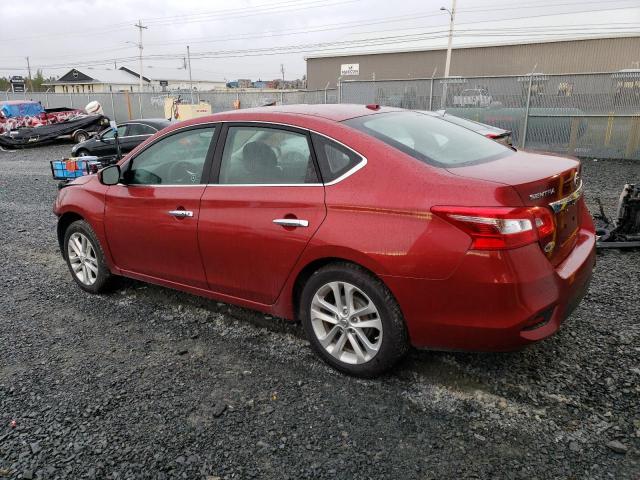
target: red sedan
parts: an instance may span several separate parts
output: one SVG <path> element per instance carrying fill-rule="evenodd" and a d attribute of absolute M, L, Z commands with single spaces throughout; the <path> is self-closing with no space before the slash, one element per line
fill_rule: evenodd
<path fill-rule="evenodd" d="M 126 276 L 301 321 L 313 347 L 324 360 L 341 371 L 360 376 L 375 376 L 395 364 L 412 347 L 485 351 L 513 350 L 552 335 L 586 293 L 595 259 L 595 231 L 583 198 L 579 162 L 570 159 L 515 151 L 471 131 L 429 115 L 374 105 L 298 105 L 226 112 L 173 125 L 151 137 L 117 164 L 75 181 L 60 190 L 55 206 L 60 247 L 74 280 L 84 291 L 103 292 L 114 276 Z"/>

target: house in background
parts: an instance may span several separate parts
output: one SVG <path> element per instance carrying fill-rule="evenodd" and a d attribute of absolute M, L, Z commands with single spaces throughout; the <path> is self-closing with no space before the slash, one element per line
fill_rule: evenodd
<path fill-rule="evenodd" d="M 44 87 L 53 87 L 54 93 L 80 93 L 139 92 L 139 76 L 136 71 L 124 66 L 114 69 L 99 69 L 88 67 L 82 71 L 75 67 L 55 81 L 43 83 Z M 188 72 L 184 69 L 162 69 L 155 67 L 147 67 L 142 78 L 142 92 L 158 92 L 182 90 L 189 90 L 192 84 L 194 90 L 207 91 L 226 88 L 225 81 L 207 80 L 200 74 L 190 82 Z"/>
<path fill-rule="evenodd" d="M 54 93 L 94 93 L 125 92 L 123 91 L 136 92 L 139 90 L 139 78 L 121 69 L 97 69 L 89 67 L 81 71 L 75 68 L 63 75 L 55 81 L 43 83 L 44 87 L 53 87 Z M 149 88 L 150 80 L 143 76 L 143 91 Z"/>

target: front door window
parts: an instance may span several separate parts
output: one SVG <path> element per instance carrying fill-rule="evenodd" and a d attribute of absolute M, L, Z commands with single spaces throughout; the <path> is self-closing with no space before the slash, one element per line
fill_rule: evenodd
<path fill-rule="evenodd" d="M 204 166 L 215 130 L 214 126 L 188 130 L 173 134 L 155 143 L 136 156 L 131 162 L 129 167 L 124 174 L 124 179 L 127 184 L 134 185 L 190 185 L 202 183 Z"/>

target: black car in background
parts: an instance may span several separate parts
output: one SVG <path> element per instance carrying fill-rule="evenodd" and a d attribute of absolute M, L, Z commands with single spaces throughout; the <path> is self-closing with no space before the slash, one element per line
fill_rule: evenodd
<path fill-rule="evenodd" d="M 118 124 L 117 128 L 120 146 L 123 154 L 132 150 L 152 135 L 168 126 L 171 123 L 165 119 L 141 119 L 139 120 L 132 120 Z M 113 129 L 109 128 L 99 133 L 95 136 L 83 142 L 76 144 L 72 149 L 72 156 L 99 156 L 97 157 L 116 155 L 115 134 Z"/>

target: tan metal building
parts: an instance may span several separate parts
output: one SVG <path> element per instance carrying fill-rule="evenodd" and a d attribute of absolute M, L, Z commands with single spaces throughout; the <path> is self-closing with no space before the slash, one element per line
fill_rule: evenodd
<path fill-rule="evenodd" d="M 450 75 L 464 77 L 479 76 L 523 75 L 534 71 L 549 74 L 570 73 L 613 72 L 625 69 L 640 69 L 640 35 L 619 37 L 579 39 L 575 40 L 464 47 L 454 48 L 452 53 Z M 344 80 L 371 80 L 427 78 L 443 76 L 447 49 L 426 50 L 318 56 L 307 56 L 307 88 L 311 90 L 335 87 L 339 76 Z"/>

